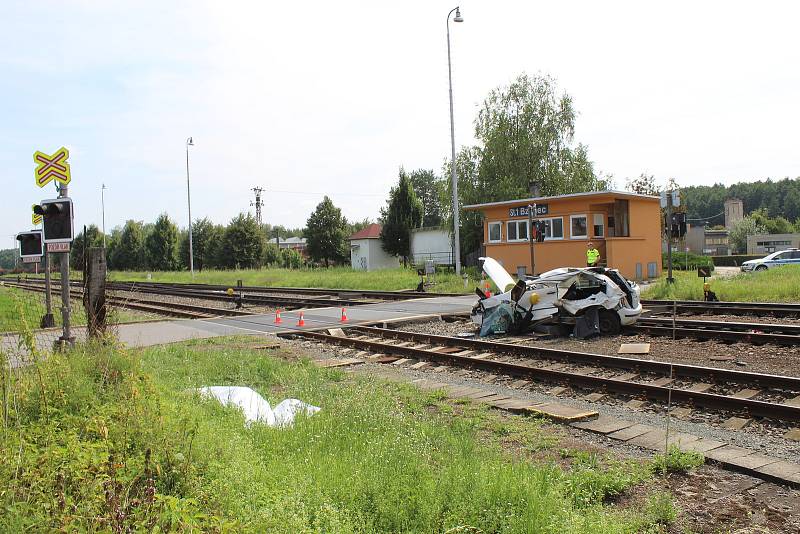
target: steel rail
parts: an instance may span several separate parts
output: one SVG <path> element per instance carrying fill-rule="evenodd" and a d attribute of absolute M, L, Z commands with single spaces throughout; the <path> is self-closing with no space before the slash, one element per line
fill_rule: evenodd
<path fill-rule="evenodd" d="M 644 395 L 650 399 L 666 400 L 671 398 L 673 402 L 686 402 L 697 406 L 726 410 L 747 411 L 749 415 L 788 421 L 800 421 L 800 407 L 695 391 L 588 375 L 559 370 L 534 367 L 517 363 L 494 361 L 438 352 L 433 350 L 394 345 L 387 343 L 329 335 L 317 332 L 296 332 L 291 335 L 354 348 L 365 349 L 380 353 L 394 354 L 446 364 L 478 369 L 518 377 L 522 377 L 555 382 L 564 382 L 590 388 L 631 395 Z"/>
<path fill-rule="evenodd" d="M 709 340 L 719 340 L 735 342 L 743 342 L 755 344 L 776 344 L 786 346 L 800 346 L 800 326 L 794 325 L 782 325 L 758 323 L 731 323 L 708 321 L 696 321 L 676 319 L 674 329 L 672 320 L 667 318 L 639 318 L 635 324 L 624 327 L 624 331 L 656 336 L 673 336 L 677 338 L 691 338 Z"/>
<path fill-rule="evenodd" d="M 534 346 L 520 345 L 468 338 L 461 338 L 372 327 L 354 326 L 349 330 L 355 330 L 378 336 L 411 341 L 501 353 L 538 359 L 550 359 L 565 363 L 579 363 L 599 365 L 627 370 L 634 369 L 669 376 L 672 368 L 672 376 L 676 378 L 686 378 L 733 382 L 748 385 L 756 384 L 765 387 L 795 391 L 800 391 L 800 377 L 783 376 L 692 365 L 580 352 Z"/>

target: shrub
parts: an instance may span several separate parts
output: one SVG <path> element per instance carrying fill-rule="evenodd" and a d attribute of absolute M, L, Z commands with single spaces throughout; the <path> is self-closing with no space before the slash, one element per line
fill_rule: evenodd
<path fill-rule="evenodd" d="M 661 473 L 663 474 L 677 472 L 684 472 L 704 464 L 704 456 L 700 453 L 692 451 L 682 451 L 678 445 L 670 445 L 667 450 L 667 454 L 658 454 L 654 456 L 651 468 L 654 473 Z"/>

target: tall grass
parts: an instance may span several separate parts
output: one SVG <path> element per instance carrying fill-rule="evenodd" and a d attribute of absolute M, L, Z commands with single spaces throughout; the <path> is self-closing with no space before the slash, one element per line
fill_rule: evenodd
<path fill-rule="evenodd" d="M 328 269 L 300 269 L 296 270 L 273 268 L 238 270 L 207 270 L 196 272 L 194 278 L 187 271 L 167 272 L 137 272 L 117 271 L 110 273 L 111 280 L 127 280 L 146 281 L 149 273 L 153 282 L 198 283 L 234 286 L 238 280 L 242 280 L 244 285 L 287 287 L 310 287 L 340 289 L 386 290 L 414 290 L 421 280 L 414 269 L 393 268 L 374 271 L 357 271 L 347 267 L 332 267 Z M 426 290 L 431 292 L 468 293 L 473 291 L 477 283 L 474 278 L 469 280 L 466 289 L 463 280 L 451 272 L 435 274 L 436 284 Z"/>
<path fill-rule="evenodd" d="M 0 527 L 3 531 L 42 530 L 213 530 L 273 532 L 639 532 L 658 521 L 643 510 L 618 511 L 608 500 L 650 476 L 649 466 L 636 462 L 599 461 L 595 456 L 575 463 L 568 471 L 552 463 L 539 464 L 505 452 L 487 429 L 498 428 L 496 416 L 484 409 L 474 409 L 460 416 L 447 414 L 438 393 L 420 393 L 409 386 L 352 378 L 299 361 L 289 362 L 224 341 L 211 340 L 147 350 L 140 356 L 108 346 L 86 346 L 66 355 L 56 355 L 39 364 L 42 381 L 29 371 L 14 378 L 12 399 L 0 446 L 0 472 L 5 484 L 0 496 Z M 192 393 L 197 385 L 248 384 L 273 402 L 293 396 L 323 407 L 319 414 L 298 420 L 292 428 L 244 427 L 242 414 Z M 553 446 L 552 440 L 534 419 L 525 424 L 526 449 Z M 47 398 L 47 413 L 42 408 L 41 398 Z"/>
<path fill-rule="evenodd" d="M 720 300 L 729 301 L 768 302 L 800 302 L 800 266 L 791 265 L 757 272 L 743 273 L 727 278 L 715 278 L 709 281 L 712 289 Z M 657 282 L 646 288 L 642 293 L 643 298 L 656 299 L 703 300 L 703 279 L 698 277 L 696 273 L 674 272 L 675 284 L 666 284 L 666 274 Z"/>

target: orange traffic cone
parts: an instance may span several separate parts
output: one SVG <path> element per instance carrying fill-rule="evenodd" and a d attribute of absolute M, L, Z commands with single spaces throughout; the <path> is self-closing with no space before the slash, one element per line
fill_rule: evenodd
<path fill-rule="evenodd" d="M 274 323 L 277 324 L 281 324 L 282 322 L 280 309 L 277 309 L 275 314 L 275 318 Z"/>
<path fill-rule="evenodd" d="M 301 327 L 305 326 L 304 316 L 304 312 L 302 311 L 300 311 L 299 320 L 298 318 L 297 326 Z"/>
<path fill-rule="evenodd" d="M 340 322 L 342 322 L 343 323 L 348 321 L 348 319 L 346 314 L 346 310 L 343 306 L 341 309 L 341 317 Z"/>

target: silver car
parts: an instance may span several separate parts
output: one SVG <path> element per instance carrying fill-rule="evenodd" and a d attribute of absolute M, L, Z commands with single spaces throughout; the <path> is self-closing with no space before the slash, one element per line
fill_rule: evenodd
<path fill-rule="evenodd" d="M 483 257 L 483 270 L 502 292 L 488 297 L 478 289 L 479 299 L 471 313 L 472 321 L 481 327 L 481 335 L 504 332 L 511 333 L 520 333 L 545 326 L 557 326 L 563 334 L 567 328 L 574 328 L 577 336 L 581 320 L 597 317 L 590 326 L 590 332 L 606 335 L 614 335 L 620 332 L 623 325 L 634 324 L 642 312 L 639 287 L 636 283 L 625 279 L 617 270 L 599 267 L 583 268 L 559 268 L 528 279 L 515 282 L 509 273 L 495 260 Z"/>

